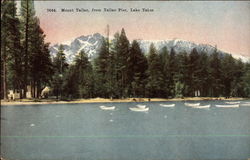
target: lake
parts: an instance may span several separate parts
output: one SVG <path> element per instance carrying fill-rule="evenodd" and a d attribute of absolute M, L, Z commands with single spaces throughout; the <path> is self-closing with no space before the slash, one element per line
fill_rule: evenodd
<path fill-rule="evenodd" d="M 86 160 L 154 160 L 177 159 L 245 159 L 250 158 L 250 106 L 242 106 L 238 108 L 217 108 L 214 104 L 225 104 L 225 101 L 194 101 L 202 103 L 201 105 L 211 104 L 210 109 L 198 109 L 185 106 L 183 102 L 152 102 L 138 103 L 134 102 L 128 103 L 103 103 L 81 104 L 61 104 L 39 105 L 5 106 L 1 106 L 1 156 L 9 160 Z M 129 107 L 135 107 L 137 104 L 146 104 L 149 108 L 149 112 L 134 112 L 129 110 Z M 102 105 L 113 105 L 117 107 L 114 111 L 102 110 L 98 107 Z M 164 108 L 158 104 L 171 104 L 176 103 L 175 108 Z"/>

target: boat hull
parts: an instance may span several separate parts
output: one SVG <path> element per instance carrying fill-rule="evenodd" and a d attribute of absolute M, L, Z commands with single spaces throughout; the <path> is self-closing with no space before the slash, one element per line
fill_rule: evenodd
<path fill-rule="evenodd" d="M 236 102 L 224 102 L 227 104 L 239 104 L 241 102 L 238 101 Z"/>
<path fill-rule="evenodd" d="M 194 106 L 193 108 L 203 109 L 210 108 L 211 105 L 206 105 L 202 106 Z"/>
<path fill-rule="evenodd" d="M 175 107 L 175 104 L 160 104 L 160 106 L 165 107 Z"/>
<path fill-rule="evenodd" d="M 201 104 L 199 103 L 183 103 L 187 106 L 192 107 L 199 106 Z"/>
<path fill-rule="evenodd" d="M 239 104 L 235 105 L 215 105 L 216 107 L 223 108 L 238 108 L 239 106 Z"/>
<path fill-rule="evenodd" d="M 103 110 L 114 110 L 115 108 L 115 106 L 107 107 L 109 106 L 101 106 L 99 107 Z"/>
<path fill-rule="evenodd" d="M 149 110 L 149 108 L 143 108 L 145 109 L 139 108 L 128 108 L 132 111 L 141 112 L 145 112 Z"/>

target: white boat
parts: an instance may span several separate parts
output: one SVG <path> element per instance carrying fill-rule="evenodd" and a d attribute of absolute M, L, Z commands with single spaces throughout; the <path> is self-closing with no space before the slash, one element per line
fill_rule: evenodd
<path fill-rule="evenodd" d="M 235 104 L 233 105 L 215 105 L 216 107 L 227 108 L 238 108 L 239 106 L 239 104 Z"/>
<path fill-rule="evenodd" d="M 136 105 L 138 108 L 142 109 L 146 108 L 146 105 L 138 105 L 140 104 Z"/>
<path fill-rule="evenodd" d="M 241 102 L 239 101 L 235 102 L 226 102 L 224 103 L 231 104 L 239 104 Z"/>
<path fill-rule="evenodd" d="M 136 107 L 135 107 L 128 108 L 132 111 L 143 112 L 145 112 L 149 110 L 148 106 L 147 108 L 140 108 Z"/>
<path fill-rule="evenodd" d="M 160 104 L 160 106 L 165 107 L 174 107 L 176 105 L 174 104 Z"/>
<path fill-rule="evenodd" d="M 193 106 L 193 108 L 197 108 L 201 109 L 210 108 L 211 105 L 202 105 L 204 106 L 198 105 L 200 106 Z"/>
<path fill-rule="evenodd" d="M 187 106 L 194 107 L 196 106 L 199 106 L 201 104 L 199 103 L 183 103 Z"/>
<path fill-rule="evenodd" d="M 246 101 L 248 102 L 243 102 L 243 104 L 250 104 L 250 102 Z"/>
<path fill-rule="evenodd" d="M 103 110 L 114 110 L 115 108 L 115 106 L 109 106 L 111 107 L 107 106 L 101 106 L 99 107 Z"/>
<path fill-rule="evenodd" d="M 250 102 L 246 102 L 244 103 L 239 105 L 244 106 L 250 106 Z"/>

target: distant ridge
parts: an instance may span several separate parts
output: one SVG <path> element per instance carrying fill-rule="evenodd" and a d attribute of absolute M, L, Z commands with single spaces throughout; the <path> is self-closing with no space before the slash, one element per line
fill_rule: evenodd
<path fill-rule="evenodd" d="M 83 49 L 88 56 L 90 60 L 91 60 L 97 57 L 99 50 L 101 46 L 101 41 L 103 37 L 100 33 L 95 33 L 95 34 L 83 36 L 83 35 L 76 38 L 70 41 L 65 42 L 61 43 L 65 49 L 64 52 L 66 56 L 67 61 L 70 63 L 74 60 L 75 55 L 79 53 Z M 173 47 L 177 54 L 183 52 L 185 52 L 189 54 L 192 50 L 194 48 L 198 49 L 197 50 L 199 54 L 200 53 L 204 52 L 208 54 L 212 54 L 216 48 L 215 47 L 208 44 L 197 44 L 193 42 L 188 41 L 179 39 L 174 39 L 170 40 L 136 40 L 138 41 L 143 52 L 146 54 L 148 53 L 150 44 L 153 43 L 158 50 L 162 49 L 165 45 L 170 53 L 171 47 L 172 49 Z M 57 44 L 50 47 L 50 53 L 54 58 L 57 52 L 58 52 L 59 44 Z M 250 57 L 241 56 L 241 55 L 232 54 L 233 57 L 237 59 L 241 58 L 243 62 L 249 61 Z M 217 49 L 218 53 L 221 54 L 226 54 L 226 52 L 224 52 L 219 49 Z"/>

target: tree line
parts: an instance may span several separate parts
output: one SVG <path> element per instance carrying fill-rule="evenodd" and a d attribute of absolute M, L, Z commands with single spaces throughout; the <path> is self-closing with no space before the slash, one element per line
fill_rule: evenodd
<path fill-rule="evenodd" d="M 1 98 L 7 99 L 8 90 L 12 89 L 16 92 L 20 93 L 20 98 L 26 98 L 27 86 L 30 85 L 32 92 L 32 97 L 39 97 L 42 88 L 46 85 L 50 83 L 53 72 L 53 66 L 50 55 L 49 50 L 49 43 L 44 42 L 45 35 L 40 25 L 39 19 L 35 16 L 34 1 L 32 0 L 21 0 L 20 13 L 17 13 L 17 9 L 15 0 L 2 0 L 1 3 Z"/>
<path fill-rule="evenodd" d="M 217 97 L 221 96 L 228 97 L 250 97 L 250 64 L 234 58 L 229 54 L 222 54 L 215 48 L 213 53 L 209 54 L 205 52 L 199 53 L 195 47 L 190 54 L 183 52 L 177 54 L 173 47 L 169 52 L 166 46 L 158 51 L 152 43 L 150 46 L 149 53 L 143 53 L 138 42 L 135 39 L 130 45 L 130 43 L 123 28 L 120 33 L 116 33 L 111 43 L 108 38 L 102 38 L 102 45 L 99 51 L 98 57 L 92 62 L 88 61 L 87 55 L 82 51 L 78 54 L 72 64 L 67 64 L 63 50 L 63 46 L 60 47 L 54 63 L 57 63 L 58 74 L 54 75 L 54 88 L 58 88 L 53 93 L 64 97 L 79 98 L 90 98 L 94 97 L 113 98 L 140 97 L 154 97 L 165 98 L 202 96 L 203 97 Z"/>
<path fill-rule="evenodd" d="M 64 49 L 62 45 L 59 47 L 57 55 L 52 59 L 49 52 L 49 44 L 44 41 L 45 35 L 40 25 L 39 20 L 35 15 L 34 2 L 31 0 L 21 0 L 21 4 L 20 15 L 17 15 L 17 10 L 15 0 L 3 0 L 1 3 L 1 76 L 1 98 L 7 98 L 7 90 L 12 89 L 19 92 L 21 98 L 26 98 L 27 85 L 31 85 L 32 95 L 33 98 L 38 98 L 41 94 L 41 90 L 46 86 L 50 86 L 53 90 L 52 94 L 58 98 L 91 98 L 95 97 L 112 98 L 141 97 L 157 97 L 166 98 L 194 96 L 213 97 L 225 96 L 226 97 L 250 97 L 250 64 L 234 58 L 229 54 L 220 54 L 216 48 L 211 55 L 205 52 L 199 53 L 195 47 L 190 54 L 185 52 L 178 53 L 172 48 L 168 50 L 166 46 L 158 51 L 152 43 L 148 53 L 143 53 L 138 42 L 135 40 L 130 43 L 127 37 L 124 29 L 114 35 L 114 39 L 111 42 L 108 37 L 102 39 L 102 44 L 97 57 L 94 61 L 89 61 L 87 54 L 83 51 L 77 53 L 73 63 L 68 64 L 64 53 Z"/>

